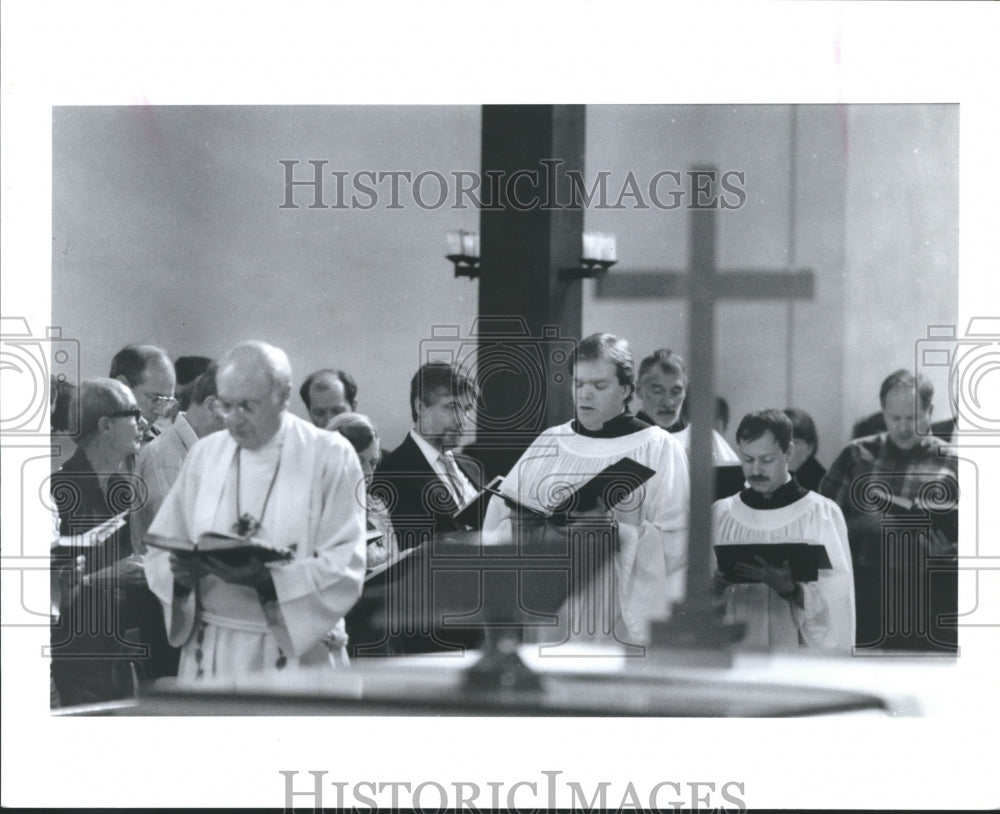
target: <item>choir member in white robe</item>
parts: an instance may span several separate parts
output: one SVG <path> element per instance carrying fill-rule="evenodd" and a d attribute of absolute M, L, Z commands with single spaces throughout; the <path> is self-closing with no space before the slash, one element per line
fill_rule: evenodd
<path fill-rule="evenodd" d="M 580 485 L 611 464 L 627 457 L 654 470 L 655 474 L 633 494 L 607 512 L 618 524 L 619 547 L 612 564 L 617 601 L 613 619 L 600 619 L 592 637 L 583 632 L 576 638 L 641 644 L 649 639 L 649 621 L 668 619 L 674 603 L 683 600 L 687 546 L 687 518 L 689 499 L 689 473 L 687 457 L 679 443 L 667 432 L 634 418 L 626 408 L 634 390 L 634 368 L 627 342 L 605 333 L 583 339 L 573 357 L 573 368 L 576 420 L 548 429 L 534 441 L 505 478 L 502 491 L 527 504 L 550 508 L 563 488 Z M 512 510 L 504 500 L 495 497 L 490 501 L 484 522 L 484 540 L 488 543 L 514 539 Z M 546 640 L 566 640 L 566 607 L 560 614 L 560 629 L 539 635 Z M 563 530 L 548 529 L 553 533 L 567 533 Z"/>
<path fill-rule="evenodd" d="M 809 647 L 849 655 L 854 642 L 855 616 L 852 564 L 845 521 L 839 507 L 832 501 L 801 487 L 789 473 L 792 442 L 792 422 L 779 410 L 766 410 L 744 416 L 736 432 L 739 453 L 749 488 L 713 504 L 713 543 L 718 544 L 793 542 L 819 543 L 825 546 L 833 569 L 820 569 L 818 581 L 792 582 L 789 568 L 770 565 L 759 558 L 756 565 L 737 565 L 739 575 L 756 582 L 730 584 L 717 574 L 717 583 L 726 602 L 727 621 L 747 624 L 742 647 L 790 652 Z"/>
<path fill-rule="evenodd" d="M 227 431 L 214 433 L 195 443 L 149 531 L 150 535 L 195 541 L 205 532 L 248 534 L 294 550 L 291 561 L 265 564 L 253 556 L 246 565 L 227 565 L 218 559 L 151 551 L 144 560 L 149 583 L 163 605 L 170 642 L 182 648 L 178 680 L 185 683 L 207 680 L 237 681 L 243 676 L 324 662 L 346 663 L 346 640 L 343 618 L 360 595 L 365 569 L 365 506 L 356 493 L 363 476 L 356 452 L 342 436 L 319 429 L 287 412 L 291 373 L 285 353 L 264 343 L 250 342 L 237 346 L 219 362 L 217 407 L 226 417 Z"/>
<path fill-rule="evenodd" d="M 686 397 L 687 375 L 683 360 L 678 354 L 669 349 L 658 349 L 640 363 L 637 385 L 637 391 L 643 403 L 643 409 L 637 414 L 637 418 L 661 427 L 669 432 L 679 441 L 686 452 L 690 454 L 691 428 L 684 416 L 684 405 Z M 712 430 L 713 463 L 717 466 L 739 464 L 739 457 L 718 431 Z"/>

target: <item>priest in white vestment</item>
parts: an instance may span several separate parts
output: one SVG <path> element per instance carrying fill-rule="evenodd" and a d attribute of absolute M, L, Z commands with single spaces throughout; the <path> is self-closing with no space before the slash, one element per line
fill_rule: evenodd
<path fill-rule="evenodd" d="M 542 432 L 504 479 L 502 491 L 529 505 L 551 508 L 563 490 L 582 484 L 608 466 L 627 457 L 654 470 L 655 474 L 632 494 L 603 514 L 617 522 L 619 547 L 612 564 L 616 597 L 613 619 L 598 619 L 600 630 L 590 639 L 640 644 L 649 640 L 649 621 L 669 619 L 673 603 L 683 600 L 687 546 L 687 521 L 690 489 L 688 462 L 683 448 L 670 434 L 633 417 L 626 408 L 634 390 L 634 365 L 627 342 L 608 334 L 596 334 L 581 341 L 573 357 L 573 384 L 577 419 Z M 514 539 L 512 511 L 505 501 L 494 496 L 489 504 L 484 522 L 484 540 L 488 543 Z M 565 635 L 565 612 L 560 619 L 562 630 L 541 638 L 558 640 Z M 549 529 L 549 533 L 567 533 L 565 529 Z"/>
<path fill-rule="evenodd" d="M 151 550 L 144 561 L 149 583 L 163 605 L 170 643 L 182 647 L 178 678 L 184 684 L 211 679 L 233 681 L 250 674 L 281 671 L 312 663 L 346 663 L 346 637 L 343 618 L 360 595 L 365 571 L 365 506 L 356 493 L 362 474 L 357 455 L 343 436 L 323 430 L 286 412 L 292 375 L 285 352 L 264 343 L 248 342 L 235 347 L 220 360 L 217 377 L 219 410 L 226 416 L 227 431 L 216 432 L 198 441 L 192 448 L 175 483 L 148 531 L 152 536 L 195 541 L 206 532 L 248 535 L 294 550 L 294 558 L 285 562 L 264 564 L 254 555 L 241 565 L 228 565 L 217 558 Z"/>
<path fill-rule="evenodd" d="M 719 573 L 715 578 L 726 604 L 727 622 L 744 622 L 747 627 L 742 643 L 743 647 L 773 651 L 796 651 L 804 647 L 849 654 L 855 639 L 855 603 L 851 556 L 844 517 L 836 503 L 798 485 L 788 467 L 792 452 L 792 423 L 782 411 L 766 410 L 744 416 L 736 432 L 740 457 L 749 487 L 738 494 L 716 502 L 713 507 L 713 543 L 720 544 L 799 542 L 824 545 L 833 569 L 819 569 L 817 581 L 794 582 L 787 564 L 776 566 L 763 561 L 737 566 L 737 574 L 754 582 L 729 584 Z"/>

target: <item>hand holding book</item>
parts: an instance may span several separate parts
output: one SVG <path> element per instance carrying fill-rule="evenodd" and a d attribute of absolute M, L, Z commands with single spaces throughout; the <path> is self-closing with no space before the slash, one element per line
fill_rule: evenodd
<path fill-rule="evenodd" d="M 246 564 L 252 554 L 262 563 L 290 560 L 294 554 L 292 548 L 274 544 L 259 538 L 234 536 L 215 532 L 209 532 L 201 535 L 196 542 L 148 534 L 145 539 L 147 545 L 177 553 L 202 556 L 210 555 L 218 561 L 230 566 Z"/>

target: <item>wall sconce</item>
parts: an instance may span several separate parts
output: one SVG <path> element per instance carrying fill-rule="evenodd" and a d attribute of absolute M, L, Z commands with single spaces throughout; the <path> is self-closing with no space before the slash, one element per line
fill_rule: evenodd
<path fill-rule="evenodd" d="M 478 278 L 480 265 L 480 237 L 478 232 L 461 230 L 448 232 L 447 237 L 448 253 L 445 257 L 454 264 L 454 277 L 464 276 L 473 279 Z"/>
<path fill-rule="evenodd" d="M 564 268 L 559 270 L 559 276 L 563 279 L 577 279 L 594 278 L 606 272 L 617 262 L 616 251 L 616 238 L 615 234 L 596 232 L 584 232 L 582 236 L 582 254 L 579 266 L 574 268 Z"/>

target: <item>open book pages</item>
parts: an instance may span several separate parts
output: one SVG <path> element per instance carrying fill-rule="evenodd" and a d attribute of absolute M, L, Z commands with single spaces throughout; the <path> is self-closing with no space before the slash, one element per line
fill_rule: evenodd
<path fill-rule="evenodd" d="M 125 525 L 128 512 L 123 512 L 88 530 L 70 535 L 60 535 L 58 545 L 63 547 L 84 548 L 92 548 L 101 546 L 111 536 Z"/>
<path fill-rule="evenodd" d="M 291 548 L 274 544 L 259 538 L 235 536 L 217 532 L 209 532 L 200 536 L 198 540 L 194 541 L 163 537 L 151 534 L 146 534 L 145 541 L 149 546 L 179 553 L 192 553 L 213 556 L 230 563 L 237 563 L 253 554 L 263 562 L 282 561 L 292 559 L 294 553 Z"/>
<path fill-rule="evenodd" d="M 500 496 L 514 508 L 547 518 L 568 513 L 589 511 L 598 508 L 612 508 L 641 486 L 655 474 L 654 470 L 641 464 L 630 458 L 625 457 L 562 491 L 558 496 L 558 502 L 551 505 L 544 505 L 528 490 L 521 490 L 516 494 L 502 478 L 497 478 L 485 487 L 478 497 L 457 512 L 455 516 L 463 514 L 479 500 L 492 494 Z"/>

